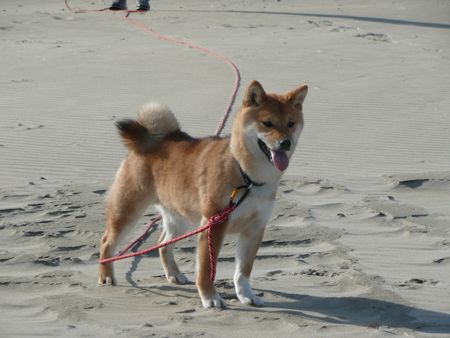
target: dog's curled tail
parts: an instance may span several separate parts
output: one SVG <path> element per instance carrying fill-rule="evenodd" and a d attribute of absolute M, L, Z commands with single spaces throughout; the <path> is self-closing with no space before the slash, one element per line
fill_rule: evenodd
<path fill-rule="evenodd" d="M 140 154 L 144 154 L 157 144 L 167 135 L 180 129 L 178 122 L 169 108 L 165 105 L 157 103 L 149 103 L 141 107 L 136 120 L 130 119 L 123 119 L 117 122 L 116 125 L 125 144 L 129 149 Z"/>

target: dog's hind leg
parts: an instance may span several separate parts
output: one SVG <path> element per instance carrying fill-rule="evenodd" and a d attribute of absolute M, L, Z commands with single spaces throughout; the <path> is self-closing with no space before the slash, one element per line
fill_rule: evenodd
<path fill-rule="evenodd" d="M 179 284 L 186 284 L 190 282 L 188 278 L 181 272 L 175 260 L 173 250 L 174 244 L 170 244 L 159 249 L 162 265 L 167 279 L 170 283 Z M 164 242 L 169 241 L 185 233 L 187 229 L 186 219 L 177 214 L 169 211 L 161 207 L 161 211 L 163 222 L 163 226 L 164 230 L 160 238 L 160 242 Z"/>
<path fill-rule="evenodd" d="M 112 257 L 119 241 L 123 238 L 126 233 L 137 221 L 152 200 L 152 193 L 151 186 L 147 186 L 140 184 L 136 184 L 136 180 L 122 167 L 118 173 L 114 182 L 108 194 L 106 212 L 106 229 L 100 243 L 100 259 L 106 259 Z M 99 272 L 98 283 L 102 285 L 114 285 L 116 282 L 114 277 L 113 262 L 101 263 L 99 266 Z"/>
<path fill-rule="evenodd" d="M 102 237 L 101 242 L 100 254 L 99 258 L 104 259 L 112 257 L 115 249 L 117 245 L 120 231 L 114 230 L 115 226 L 107 226 L 107 227 Z M 114 275 L 113 262 L 109 262 L 107 263 L 101 263 L 99 266 L 99 270 L 98 285 L 115 285 L 116 281 Z"/>

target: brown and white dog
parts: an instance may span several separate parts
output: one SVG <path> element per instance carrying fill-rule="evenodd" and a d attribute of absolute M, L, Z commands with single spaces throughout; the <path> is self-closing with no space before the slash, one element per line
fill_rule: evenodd
<path fill-rule="evenodd" d="M 127 230 L 135 223 L 150 204 L 156 206 L 162 214 L 163 232 L 160 241 L 166 241 L 185 233 L 189 225 L 205 225 L 209 218 L 223 209 L 229 201 L 232 191 L 250 180 L 262 184 L 253 187 L 248 197 L 230 216 L 228 220 L 214 229 L 212 241 L 215 252 L 219 253 L 225 234 L 237 233 L 234 283 L 237 296 L 243 304 L 262 305 L 263 301 L 253 293 L 249 280 L 254 260 L 272 210 L 279 181 L 295 148 L 303 127 L 302 105 L 307 93 L 307 86 L 303 85 L 283 95 L 266 94 L 261 84 L 254 80 L 246 90 L 242 104 L 234 121 L 230 137 L 193 138 L 181 131 L 176 118 L 167 107 L 157 104 L 149 104 L 142 107 L 136 120 L 121 120 L 116 124 L 129 152 L 118 171 L 108 194 L 106 212 L 106 229 L 101 241 L 100 259 L 111 257 L 119 241 Z M 198 239 L 196 284 L 204 307 L 224 307 L 225 303 L 210 280 L 210 263 L 207 236 L 207 232 L 202 232 Z M 185 284 L 188 280 L 175 263 L 172 245 L 160 248 L 160 256 L 167 280 L 172 283 Z M 115 283 L 112 263 L 100 264 L 98 283 L 111 285 Z"/>

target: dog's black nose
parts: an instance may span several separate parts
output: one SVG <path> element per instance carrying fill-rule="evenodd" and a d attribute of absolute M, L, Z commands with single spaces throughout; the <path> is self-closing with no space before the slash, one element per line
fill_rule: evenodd
<path fill-rule="evenodd" d="M 280 141 L 279 145 L 281 149 L 285 151 L 289 151 L 291 147 L 291 141 L 289 139 L 285 139 L 285 140 Z"/>

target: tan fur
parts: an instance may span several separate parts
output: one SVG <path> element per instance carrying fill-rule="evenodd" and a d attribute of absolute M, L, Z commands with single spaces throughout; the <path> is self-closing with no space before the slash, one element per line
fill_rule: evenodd
<path fill-rule="evenodd" d="M 147 206 L 151 204 L 160 206 L 163 216 L 164 233 L 159 240 L 168 240 L 185 232 L 189 224 L 196 226 L 205 224 L 208 218 L 223 209 L 228 202 L 233 188 L 244 184 L 238 165 L 256 182 L 265 182 L 264 186 L 253 188 L 247 200 L 213 233 L 213 245 L 219 254 L 225 234 L 233 232 L 238 234 L 235 282 L 238 297 L 243 303 L 259 305 L 262 301 L 252 294 L 248 280 L 256 253 L 263 236 L 265 226 L 270 216 L 277 186 L 282 173 L 277 170 L 258 147 L 257 138 L 263 138 L 269 148 L 276 150 L 280 141 L 287 138 L 292 141 L 292 149 L 286 153 L 291 156 L 303 126 L 302 104 L 307 90 L 307 86 L 301 86 L 285 95 L 267 94 L 259 83 L 254 81 L 248 87 L 241 107 L 236 116 L 230 138 L 211 137 L 202 139 L 194 139 L 180 130 L 175 118 L 167 107 L 154 105 L 146 106 L 140 113 L 136 122 L 130 120 L 117 124 L 130 151 L 118 172 L 107 199 L 106 229 L 101 242 L 100 259 L 112 256 L 118 242 L 126 230 L 136 222 Z M 224 302 L 217 293 L 213 283 L 209 280 L 210 266 L 206 232 L 199 235 L 197 259 L 197 287 L 205 307 L 224 306 Z M 173 245 L 160 250 L 161 259 L 167 279 L 171 282 L 184 283 L 188 281 L 179 270 L 173 256 Z M 99 284 L 114 284 L 112 263 L 100 264 Z M 270 120 L 274 127 L 264 126 L 262 122 Z M 288 127 L 289 122 L 294 123 L 294 127 Z"/>

